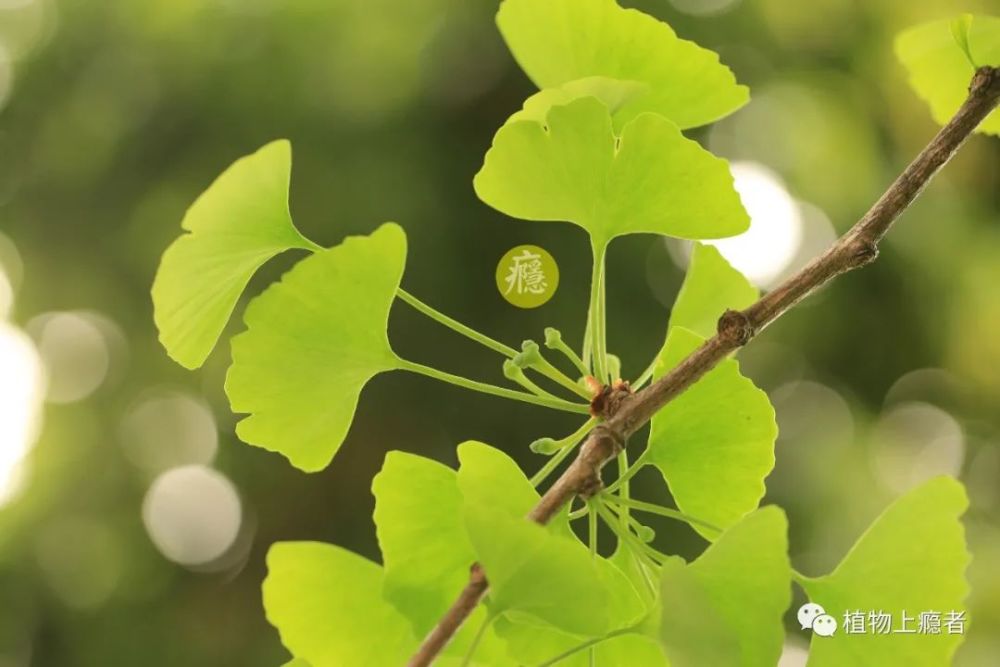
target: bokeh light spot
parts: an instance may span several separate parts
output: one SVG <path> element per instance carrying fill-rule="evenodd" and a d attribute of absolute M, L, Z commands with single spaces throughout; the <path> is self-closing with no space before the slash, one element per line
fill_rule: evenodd
<path fill-rule="evenodd" d="M 897 405 L 882 415 L 874 430 L 874 441 L 872 451 L 874 468 L 879 478 L 893 491 L 901 493 L 935 476 L 946 475 L 957 476 L 961 469 L 965 453 L 965 440 L 962 427 L 952 416 L 937 406 L 921 402 L 909 402 Z"/>
<path fill-rule="evenodd" d="M 195 566 L 208 563 L 224 556 L 238 536 L 242 518 L 241 502 L 234 486 L 227 477 L 216 471 L 200 465 L 192 465 L 169 470 L 156 479 L 148 491 L 143 504 L 143 520 L 150 538 L 162 555 L 173 562 L 187 566 Z"/>
<path fill-rule="evenodd" d="M 0 322 L 0 414 L 0 507 L 10 501 L 19 489 L 23 471 L 22 463 L 37 435 L 44 387 L 44 375 L 41 361 L 29 337 L 13 327 Z"/>
<path fill-rule="evenodd" d="M 36 339 L 48 375 L 48 390 L 46 398 L 49 402 L 62 404 L 76 402 L 89 396 L 104 382 L 110 367 L 110 348 L 99 325 L 84 313 L 68 312 L 54 312 L 35 317 L 27 326 Z"/>
<path fill-rule="evenodd" d="M 802 219 L 798 205 L 788 192 L 780 178 L 772 171 L 760 164 L 749 162 L 738 162 L 731 165 L 735 187 L 751 219 L 750 228 L 742 234 L 726 239 L 706 241 L 716 247 L 729 262 L 755 284 L 761 287 L 769 287 L 782 273 L 795 257 L 800 246 L 802 234 Z"/>
<path fill-rule="evenodd" d="M 213 461 L 218 447 L 218 435 L 216 421 L 211 411 L 205 403 L 181 392 L 159 390 L 142 397 L 127 413 L 122 420 L 120 431 L 122 445 L 128 458 L 139 467 L 152 472 L 160 472 L 167 469 L 190 464 L 208 464 Z"/>
<path fill-rule="evenodd" d="M 2 265 L 0 265 L 0 320 L 4 320 L 10 317 L 13 306 L 13 288 L 4 270 Z"/>

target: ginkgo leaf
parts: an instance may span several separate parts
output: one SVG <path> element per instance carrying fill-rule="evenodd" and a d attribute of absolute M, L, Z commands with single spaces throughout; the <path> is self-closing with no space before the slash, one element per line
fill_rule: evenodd
<path fill-rule="evenodd" d="M 831 574 L 801 581 L 811 601 L 820 605 L 841 625 L 832 637 L 813 637 L 808 665 L 812 667 L 837 667 L 850 664 L 869 664 L 881 667 L 934 667 L 951 664 L 951 657 L 961 642 L 968 622 L 964 602 L 969 589 L 964 573 L 970 561 L 960 518 L 969 504 L 963 486 L 953 478 L 940 477 L 931 480 L 901 496 L 877 518 Z M 847 613 L 862 612 L 866 624 L 869 612 L 882 612 L 891 616 L 891 634 L 846 632 L 843 622 Z M 939 634 L 919 633 L 920 613 L 938 613 Z M 948 613 L 962 614 L 961 628 L 947 625 Z M 914 631 L 910 634 L 899 633 L 900 628 Z"/>
<path fill-rule="evenodd" d="M 672 667 L 700 667 L 704 665 L 732 665 L 736 667 L 773 667 L 781 656 L 784 634 L 782 618 L 791 601 L 791 570 L 787 554 L 787 522 L 783 511 L 773 506 L 758 510 L 724 532 L 697 560 L 684 567 L 671 560 L 664 565 L 661 582 L 662 587 L 661 638 Z"/>
<path fill-rule="evenodd" d="M 226 379 L 226 390 L 234 413 L 251 413 L 237 425 L 237 435 L 246 442 L 285 455 L 294 466 L 306 471 L 318 471 L 329 463 L 347 434 L 362 387 L 377 373 L 399 367 L 399 359 L 391 349 L 386 333 L 389 311 L 402 276 L 406 254 L 406 238 L 400 226 L 387 222 L 369 236 L 348 237 L 342 244 L 307 257 L 250 303 L 244 317 L 248 329 L 232 339 L 233 362 Z"/>
<path fill-rule="evenodd" d="M 731 266 L 713 246 L 695 243 L 685 278 L 670 314 L 670 327 L 681 327 L 692 331 L 705 338 L 710 338 L 716 334 L 718 320 L 727 309 L 739 310 L 751 305 L 757 298 L 760 292 L 742 274 Z"/>
<path fill-rule="evenodd" d="M 499 28 L 516 60 L 540 89 L 554 88 L 573 80 L 597 76 L 640 82 L 649 89 L 619 109 L 615 115 L 618 127 L 646 110 L 661 114 L 683 128 L 699 126 L 718 120 L 744 105 L 750 97 L 747 88 L 738 84 L 730 70 L 719 62 L 719 55 L 677 37 L 669 25 L 637 10 L 621 8 L 614 0 L 504 0 L 497 17 Z"/>
<path fill-rule="evenodd" d="M 603 248 L 614 237 L 625 234 L 647 232 L 694 239 L 719 238 L 738 234 L 747 229 L 750 221 L 734 188 L 728 164 L 683 136 L 675 124 L 656 114 L 642 114 L 627 124 L 616 138 L 607 107 L 594 97 L 584 97 L 550 109 L 544 125 L 530 120 L 508 123 L 499 130 L 474 181 L 475 191 L 484 202 L 511 217 L 532 220 L 573 222 L 590 233 L 595 248 Z"/>
<path fill-rule="evenodd" d="M 316 245 L 302 236 L 293 225 L 288 208 L 288 197 L 291 166 L 291 148 L 288 141 L 280 139 L 233 163 L 189 208 L 181 224 L 187 232 L 174 241 L 164 253 L 152 287 L 154 318 L 161 342 L 172 359 L 190 369 L 200 366 L 214 347 L 247 283 L 258 268 L 275 255 L 292 248 L 317 249 Z"/>
<path fill-rule="evenodd" d="M 590 641 L 595 638 L 568 633 L 530 618 L 512 618 L 503 615 L 495 622 L 497 634 L 506 642 L 509 653 L 520 665 L 534 665 L 543 664 Z M 649 636 L 635 633 L 625 633 L 612 636 L 597 643 L 594 647 L 596 665 L 610 665 L 633 667 L 668 667 L 668 663 L 658 642 Z M 590 667 L 590 650 L 580 650 L 556 663 L 560 667 Z"/>
<path fill-rule="evenodd" d="M 382 469 L 374 479 L 372 487 L 376 500 L 374 518 L 385 569 L 384 596 L 411 620 L 418 635 L 425 635 L 446 611 L 468 581 L 470 568 L 476 557 L 466 535 L 462 517 L 462 496 L 457 483 L 455 471 L 433 460 L 393 450 L 387 454 Z"/>
<path fill-rule="evenodd" d="M 653 464 L 661 471 L 680 510 L 720 528 L 728 528 L 757 507 L 765 492 L 764 480 L 774 466 L 774 445 L 777 435 L 775 414 L 766 394 L 740 373 L 738 362 L 727 358 L 695 384 L 661 409 L 652 419 L 649 444 Z M 657 363 L 654 377 L 662 377 L 704 341 L 699 335 L 679 327 L 672 327 Z M 693 528 L 709 539 L 714 539 L 718 533 L 694 523 Z"/>
<path fill-rule="evenodd" d="M 979 15 L 967 16 L 962 17 L 956 34 L 955 21 L 949 19 L 923 24 L 909 29 L 900 34 L 896 41 L 896 54 L 908 71 L 910 83 L 920 97 L 930 105 L 932 117 L 939 124 L 945 124 L 951 119 L 967 97 L 969 86 L 977 67 L 1000 66 L 1000 18 Z M 994 111 L 980 125 L 976 131 L 1000 136 L 1000 111 Z"/>
<path fill-rule="evenodd" d="M 608 611 L 609 595 L 598 572 L 598 567 L 585 546 L 576 539 L 554 534 L 538 524 L 485 504 L 466 502 L 464 508 L 465 526 L 478 561 L 483 568 L 490 583 L 489 604 L 494 613 L 518 612 L 530 615 L 567 632 L 593 636 L 606 632 L 611 624 Z"/>
<path fill-rule="evenodd" d="M 468 441 L 458 445 L 457 452 L 460 465 L 457 477 L 458 488 L 467 502 L 484 504 L 505 512 L 514 517 L 525 517 L 539 500 L 539 495 L 516 462 L 507 454 L 498 449 L 477 441 Z"/>
<path fill-rule="evenodd" d="M 333 545 L 310 542 L 291 542 L 274 544 L 267 555 L 268 575 L 263 584 L 264 607 L 269 622 L 278 629 L 283 644 L 299 661 L 291 663 L 296 667 L 343 667 L 347 665 L 403 665 L 417 649 L 419 642 L 406 618 L 379 594 L 384 586 L 382 568 L 357 554 Z M 453 667 L 515 667 L 506 655 L 504 646 L 489 628 L 478 641 L 474 660 L 467 663 L 464 659 L 486 618 L 485 609 L 479 608 L 473 612 L 435 664 Z"/>
<path fill-rule="evenodd" d="M 523 104 L 521 110 L 513 114 L 506 122 L 509 123 L 524 120 L 530 120 L 544 124 L 549 111 L 554 106 L 562 106 L 582 97 L 594 97 L 600 100 L 608 109 L 614 119 L 618 120 L 617 114 L 628 103 L 648 91 L 648 84 L 605 77 L 586 77 L 586 78 L 570 81 L 557 87 L 543 89 L 529 97 Z M 616 124 L 616 129 L 620 129 L 620 125 Z"/>
<path fill-rule="evenodd" d="M 328 544 L 300 542 L 296 543 L 279 543 L 272 546 L 267 557 L 268 573 L 263 585 L 264 605 L 268 621 L 279 631 L 283 645 L 295 656 L 308 661 L 312 667 L 342 667 L 346 665 L 403 665 L 418 644 L 409 624 L 381 595 L 383 576 L 379 566 L 347 550 Z"/>
<path fill-rule="evenodd" d="M 282 667 L 312 667 L 309 663 L 302 659 L 296 658 L 286 664 Z"/>

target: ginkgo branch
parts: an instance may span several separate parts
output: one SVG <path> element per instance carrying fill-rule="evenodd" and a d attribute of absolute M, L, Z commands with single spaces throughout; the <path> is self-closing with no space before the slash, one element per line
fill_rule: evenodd
<path fill-rule="evenodd" d="M 701 345 L 670 371 L 651 385 L 617 404 L 617 410 L 594 428 L 579 450 L 578 456 L 545 493 L 528 516 L 537 523 L 546 523 L 568 502 L 579 495 L 590 497 L 601 489 L 601 469 L 624 448 L 626 440 L 649 421 L 656 412 L 701 378 L 729 355 L 752 340 L 760 331 L 802 300 L 837 276 L 869 264 L 877 258 L 879 243 L 899 216 L 908 208 L 933 177 L 954 155 L 978 126 L 1000 103 L 1000 68 L 982 67 L 974 73 L 966 99 L 953 117 L 896 179 L 861 219 L 821 255 L 743 311 L 727 310 L 719 319 L 716 335 Z M 426 638 L 409 662 L 407 667 L 425 667 L 431 664 L 486 593 L 489 584 L 480 569 L 476 569 L 456 602 Z"/>

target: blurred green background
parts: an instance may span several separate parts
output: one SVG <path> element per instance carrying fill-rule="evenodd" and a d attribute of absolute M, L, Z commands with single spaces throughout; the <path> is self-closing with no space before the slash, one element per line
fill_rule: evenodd
<path fill-rule="evenodd" d="M 568 225 L 512 222 L 477 202 L 470 183 L 495 130 L 534 88 L 513 63 L 492 23 L 497 2 L 481 0 L 0 0 L 0 667 L 217 666 L 275 667 L 286 655 L 263 617 L 259 594 L 267 545 L 287 538 L 332 541 L 377 559 L 369 485 L 388 449 L 403 449 L 454 463 L 454 445 L 473 438 L 500 446 L 533 469 L 540 464 L 526 443 L 572 431 L 572 418 L 398 374 L 379 376 L 364 392 L 350 436 L 329 470 L 305 476 L 271 453 L 238 443 L 222 387 L 229 346 L 222 344 L 202 371 L 190 374 L 170 362 L 156 341 L 148 292 L 160 253 L 178 232 L 185 208 L 228 163 L 278 136 L 292 139 L 295 156 L 291 207 L 303 232 L 327 246 L 390 219 L 404 224 L 411 243 L 404 287 L 437 307 L 514 344 L 553 325 L 578 346 L 585 315 L 590 258 L 584 233 Z M 931 475 L 957 473 L 969 487 L 968 537 L 973 548 L 971 626 L 957 664 L 974 667 L 1000 664 L 1000 153 L 1000 141 L 975 137 L 892 232 L 876 265 L 842 279 L 776 324 L 742 353 L 744 370 L 771 394 L 782 430 L 767 499 L 790 512 L 793 563 L 808 575 L 826 572 L 891 498 Z M 634 4 L 670 22 L 680 34 L 718 51 L 754 95 L 749 107 L 692 136 L 734 162 L 754 220 L 753 235 L 725 251 L 766 287 L 852 224 L 936 129 L 891 52 L 894 35 L 906 26 L 963 11 L 989 11 L 990 3 L 943 0 L 650 0 Z M 670 306 L 683 275 L 684 248 L 645 235 L 616 241 L 610 252 L 609 338 L 629 377 L 637 375 L 661 342 Z M 397 305 L 389 335 L 402 355 L 502 384 L 499 359 Z M 563 274 L 556 298 L 537 310 L 517 310 L 501 299 L 492 281 L 497 260 L 509 247 L 538 243 L 555 255 Z M 658 523 L 658 547 L 692 556 L 703 546 L 687 528 Z M 783 667 L 803 666 L 807 637 L 791 624 Z M 669 502 L 663 483 L 652 473 L 638 481 L 644 498 Z M 255 294 L 297 258 L 272 261 L 250 286 Z M 34 385 L 36 355 L 44 365 L 44 382 Z"/>

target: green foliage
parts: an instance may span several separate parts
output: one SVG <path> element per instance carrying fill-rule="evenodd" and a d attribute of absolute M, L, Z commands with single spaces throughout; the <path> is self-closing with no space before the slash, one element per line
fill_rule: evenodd
<path fill-rule="evenodd" d="M 449 606 L 468 580 L 468 567 L 476 558 L 465 531 L 461 516 L 462 496 L 457 484 L 455 471 L 439 463 L 423 457 L 395 451 L 387 455 L 381 471 L 373 480 L 372 489 L 376 499 L 374 519 L 385 568 L 384 596 L 414 623 L 414 630 L 418 635 L 425 634 Z"/>
<path fill-rule="evenodd" d="M 686 328 L 704 338 L 715 336 L 718 320 L 727 309 L 739 310 L 751 305 L 759 295 L 759 291 L 740 273 L 731 266 L 713 246 L 696 243 L 693 248 L 686 276 L 670 313 L 670 327 Z"/>
<path fill-rule="evenodd" d="M 498 132 L 473 185 L 482 201 L 515 218 L 548 221 L 570 221 L 586 229 L 596 249 L 604 247 L 615 236 L 643 232 L 664 234 L 685 238 L 718 238 L 737 234 L 748 228 L 749 220 L 733 187 L 727 164 L 684 137 L 673 123 L 655 114 L 643 114 L 627 124 L 617 138 L 606 106 L 590 96 L 550 109 L 544 125 L 529 120 L 506 124 Z"/>
<path fill-rule="evenodd" d="M 286 140 L 271 142 L 252 155 L 236 160 L 190 207 L 180 225 L 190 233 L 181 236 L 165 251 L 152 288 L 155 320 L 163 346 L 174 360 L 189 369 L 200 367 L 214 346 L 247 283 L 258 268 L 275 255 L 291 248 L 312 249 L 316 247 L 295 229 L 288 208 L 288 192 L 291 167 L 291 146 Z"/>
<path fill-rule="evenodd" d="M 307 471 L 319 470 L 329 463 L 348 431 L 361 389 L 374 374 L 399 367 L 400 361 L 391 349 L 386 333 L 388 314 L 403 272 L 406 254 L 406 238 L 401 228 L 389 222 L 367 237 L 349 237 L 339 246 L 315 254 L 302 261 L 252 302 L 244 315 L 248 330 L 232 339 L 233 362 L 226 379 L 226 389 L 234 412 L 252 413 L 237 425 L 237 433 L 244 441 L 285 455 L 296 466 Z"/>
<path fill-rule="evenodd" d="M 335 667 L 343 665 L 403 665 L 416 645 L 409 623 L 381 596 L 383 574 L 379 566 L 353 553 L 332 545 L 302 542 L 275 544 L 268 554 L 268 575 L 263 584 L 264 605 L 269 622 L 279 630 L 284 645 L 297 657 L 305 659 L 314 667 Z"/>
<path fill-rule="evenodd" d="M 251 302 L 244 316 L 247 330 L 234 338 L 226 389 L 234 412 L 247 413 L 236 432 L 247 442 L 282 454 L 303 471 L 320 470 L 332 460 L 349 430 L 360 392 L 374 374 L 404 369 L 480 392 L 582 414 L 591 396 L 576 379 L 602 385 L 619 374 L 622 361 L 607 349 L 604 251 L 612 239 L 625 234 L 650 233 L 689 239 L 721 238 L 745 231 L 749 223 L 726 164 L 680 132 L 730 113 L 748 97 L 715 55 L 677 37 L 667 25 L 609 0 L 504 0 L 496 20 L 516 59 L 542 89 L 500 128 L 473 184 L 483 202 L 515 218 L 576 223 L 590 235 L 594 258 L 584 350 L 577 356 L 554 329 L 546 329 L 545 347 L 562 353 L 577 371 L 570 378 L 546 360 L 536 342 L 526 341 L 520 352 L 437 311 L 400 289 L 408 249 L 404 232 L 392 223 L 324 250 L 298 234 L 288 213 L 289 145 L 279 141 L 234 164 L 195 202 L 182 223 L 186 233 L 166 251 L 152 291 L 157 321 L 168 354 L 190 368 L 205 361 L 254 271 L 275 254 L 292 247 L 314 251 Z M 490 591 L 438 662 L 446 667 L 535 665 L 672 667 L 711 665 L 772 666 L 780 657 L 791 579 L 785 514 L 775 506 L 758 509 L 774 461 L 775 415 L 767 397 L 727 358 L 653 417 L 648 448 L 630 468 L 623 454 L 619 479 L 571 514 L 567 506 L 544 528 L 525 518 L 540 499 L 536 487 L 569 456 L 602 415 L 586 421 L 570 437 L 537 439 L 531 450 L 552 457 L 530 480 L 508 454 L 477 441 L 458 446 L 459 470 L 412 454 L 391 451 L 373 482 L 374 516 L 385 568 L 333 545 L 282 542 L 270 550 L 264 608 L 299 667 L 403 664 L 465 585 L 472 562 L 481 565 Z M 799 580 L 813 600 L 830 609 L 961 608 L 967 559 L 959 517 L 966 505 L 963 491 L 953 480 L 937 480 L 905 496 L 887 510 L 830 576 Z M 899 38 L 898 52 L 939 120 L 957 109 L 975 64 L 1000 64 L 1000 21 L 979 16 L 917 28 Z M 749 307 L 759 292 L 711 246 L 696 243 L 662 350 L 638 383 L 665 375 L 712 335 L 724 310 Z M 500 355 L 504 375 L 520 389 L 491 386 L 397 357 L 387 338 L 388 313 L 397 296 L 427 316 Z M 842 633 L 816 642 L 810 665 L 855 665 L 860 646 L 873 665 L 937 665 L 948 659 L 961 638 L 943 635 L 912 643 L 906 638 L 853 638 Z M 632 514 L 646 511 L 686 522 L 712 543 L 690 564 L 656 549 L 654 532 Z M 648 463 L 660 469 L 678 510 L 631 498 L 628 478 Z M 598 519 L 617 540 L 611 559 L 598 554 Z M 541 374 L 572 395 L 574 403 L 538 387 L 528 372 Z M 587 517 L 586 544 L 570 527 L 570 520 Z M 1000 132 L 1000 120 L 990 117 L 984 131 Z"/>
<path fill-rule="evenodd" d="M 614 116 L 618 128 L 642 112 L 654 112 L 685 128 L 700 126 L 722 118 L 745 104 L 749 97 L 748 88 L 737 84 L 729 69 L 719 63 L 717 55 L 677 36 L 668 25 L 636 10 L 623 9 L 613 0 L 504 0 L 497 17 L 498 26 L 515 58 L 535 84 L 542 89 L 556 88 L 575 80 L 597 76 L 641 83 L 647 90 L 619 108 Z"/>
<path fill-rule="evenodd" d="M 732 525 L 757 506 L 765 491 L 764 480 L 774 466 L 774 443 L 778 434 L 774 411 L 765 393 L 740 374 L 737 361 L 725 360 L 693 386 L 663 408 L 653 417 L 649 441 L 652 461 L 662 473 L 680 510 L 722 528 Z M 661 377 L 704 341 L 699 335 L 676 326 L 671 330 L 656 367 L 655 377 Z M 696 524 L 694 529 L 712 539 L 717 532 Z"/>
<path fill-rule="evenodd" d="M 904 611 L 911 617 L 909 628 L 916 630 L 916 618 L 922 611 L 937 611 L 943 615 L 953 610 L 962 610 L 969 589 L 964 575 L 970 559 L 960 518 L 969 505 L 963 487 L 954 478 L 940 477 L 925 483 L 899 498 L 879 516 L 830 575 L 812 579 L 803 579 L 802 584 L 810 598 L 839 621 L 845 612 L 860 610 L 879 610 L 892 614 L 894 627 L 899 627 Z M 832 667 L 856 663 L 861 655 L 868 664 L 890 667 L 934 667 L 948 664 L 963 636 L 942 630 L 941 634 L 846 634 L 841 627 L 833 637 L 813 638 L 809 667 Z"/>
<path fill-rule="evenodd" d="M 663 616 L 661 627 L 667 654 L 674 667 L 722 664 L 747 667 L 775 666 L 781 653 L 784 636 L 782 618 L 791 601 L 791 570 L 787 554 L 787 523 L 783 512 L 775 507 L 767 507 L 756 511 L 728 530 L 695 561 L 682 569 L 674 563 L 664 567 L 662 580 Z M 700 619 L 691 617 L 700 613 L 706 614 Z"/>
<path fill-rule="evenodd" d="M 464 507 L 466 527 L 478 561 L 483 566 L 491 585 L 490 606 L 494 613 L 513 611 L 529 614 L 557 628 L 585 635 L 599 635 L 607 631 L 613 620 L 609 617 L 608 592 L 598 575 L 597 568 L 586 547 L 577 541 L 552 534 L 544 528 L 525 519 L 483 504 L 475 503 Z"/>
<path fill-rule="evenodd" d="M 570 634 L 547 625 L 527 620 L 517 622 L 502 617 L 496 623 L 498 635 L 506 642 L 510 655 L 516 659 L 519 665 L 543 665 L 556 664 L 560 667 L 591 667 L 590 651 L 577 649 L 594 638 Z M 594 660 L 597 665 L 628 665 L 636 667 L 669 667 L 658 640 L 645 635 L 633 633 L 614 634 L 614 635 L 594 645 Z M 552 659 L 571 652 L 571 654 L 554 664 Z"/>
<path fill-rule="evenodd" d="M 1000 66 L 1000 17 L 964 15 L 957 19 L 936 21 L 911 28 L 899 35 L 896 42 L 896 54 L 908 71 L 911 84 L 919 96 L 929 104 L 934 121 L 943 125 L 952 117 L 967 97 L 968 88 L 977 67 L 988 66 Z M 994 111 L 983 122 L 976 131 L 1000 136 L 1000 111 Z"/>

